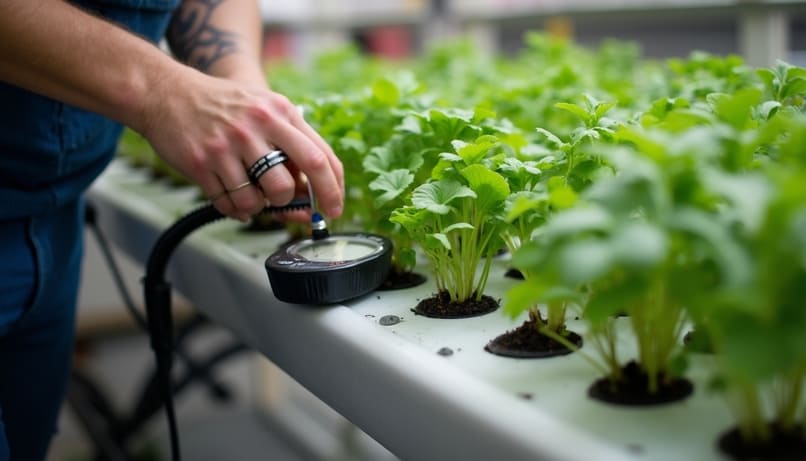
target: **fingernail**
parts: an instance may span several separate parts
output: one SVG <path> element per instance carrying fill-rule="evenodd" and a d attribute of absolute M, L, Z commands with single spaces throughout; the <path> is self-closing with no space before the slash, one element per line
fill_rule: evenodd
<path fill-rule="evenodd" d="M 249 219 L 250 221 L 250 216 L 247 214 L 239 214 L 238 216 L 238 220 L 239 220 L 243 223 L 248 223 Z"/>
<path fill-rule="evenodd" d="M 333 218 L 339 217 L 342 213 L 342 206 L 338 205 L 337 206 L 331 207 L 329 210 L 329 216 Z"/>

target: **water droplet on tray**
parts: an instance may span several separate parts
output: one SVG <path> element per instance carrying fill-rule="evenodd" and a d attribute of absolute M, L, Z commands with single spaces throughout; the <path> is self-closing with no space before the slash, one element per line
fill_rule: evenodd
<path fill-rule="evenodd" d="M 379 320 L 379 323 L 384 326 L 389 326 L 398 324 L 401 320 L 399 316 L 393 315 L 384 315 L 386 316 L 382 316 Z"/>
<path fill-rule="evenodd" d="M 445 356 L 445 357 L 453 355 L 454 351 L 451 348 L 447 347 L 441 347 L 437 352 L 438 355 Z"/>

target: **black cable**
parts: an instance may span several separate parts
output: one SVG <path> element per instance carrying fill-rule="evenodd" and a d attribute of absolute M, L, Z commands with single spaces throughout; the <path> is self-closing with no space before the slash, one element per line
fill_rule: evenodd
<path fill-rule="evenodd" d="M 165 406 L 171 444 L 172 460 L 180 461 L 180 449 L 173 398 L 173 388 L 171 378 L 171 371 L 173 363 L 173 322 L 171 308 L 171 285 L 164 279 L 167 265 L 173 252 L 186 236 L 202 226 L 224 218 L 210 203 L 185 215 L 163 232 L 153 247 L 146 264 L 146 273 L 143 279 L 147 322 L 151 346 L 155 356 L 158 376 Z M 309 199 L 298 199 L 282 207 L 269 207 L 264 209 L 263 213 L 285 212 L 310 206 Z"/>
<path fill-rule="evenodd" d="M 153 248 L 147 261 L 144 285 L 147 319 L 151 347 L 155 355 L 158 379 L 162 390 L 170 437 L 172 458 L 175 461 L 181 460 L 175 412 L 172 395 L 171 371 L 173 363 L 173 322 L 171 310 L 171 286 L 164 278 L 166 268 L 170 257 L 175 249 L 188 234 L 205 224 L 224 218 L 222 214 L 210 204 L 194 211 L 177 221 L 162 234 Z"/>
<path fill-rule="evenodd" d="M 85 221 L 92 230 L 99 248 L 110 271 L 114 282 L 123 301 L 125 306 L 137 324 L 144 332 L 148 332 L 146 319 L 137 308 L 123 278 L 122 273 L 103 232 L 97 224 L 97 213 L 94 207 L 88 203 L 85 207 Z M 213 395 L 219 397 L 229 394 L 224 386 L 217 382 L 211 377 L 202 372 L 201 368 L 185 349 L 176 344 L 175 352 L 183 361 L 188 368 L 191 376 L 202 378 L 209 387 Z"/>

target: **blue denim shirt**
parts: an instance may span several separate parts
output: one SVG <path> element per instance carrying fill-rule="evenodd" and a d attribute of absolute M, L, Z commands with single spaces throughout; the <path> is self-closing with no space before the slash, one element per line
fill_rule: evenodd
<path fill-rule="evenodd" d="M 102 171 L 113 157 L 122 126 L 94 113 L 0 82 L 0 221 L 46 214 L 62 205 L 76 200 Z M 181 0 L 72 0 L 76 5 L 108 19 L 154 42 L 159 41 L 166 29 L 173 11 Z"/>

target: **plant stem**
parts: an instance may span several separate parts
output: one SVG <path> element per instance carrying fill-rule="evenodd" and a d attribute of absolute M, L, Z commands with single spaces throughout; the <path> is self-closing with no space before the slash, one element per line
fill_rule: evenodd
<path fill-rule="evenodd" d="M 476 299 L 481 300 L 485 289 L 488 277 L 492 262 L 492 256 L 491 254 L 486 257 L 485 262 L 479 282 L 476 289 Z"/>
<path fill-rule="evenodd" d="M 679 343 L 679 339 L 684 323 L 683 310 L 668 298 L 665 283 L 660 279 L 656 279 L 652 284 L 646 296 L 628 309 L 633 330 L 638 344 L 640 365 L 647 374 L 649 392 L 653 394 L 657 392 L 660 386 L 660 378 L 669 374 L 669 363 L 673 354 Z"/>
<path fill-rule="evenodd" d="M 770 436 L 769 429 L 764 418 L 762 405 L 760 401 L 760 393 L 757 385 L 746 383 L 737 384 L 737 396 L 739 400 L 740 413 L 739 418 L 739 429 L 743 439 L 747 441 L 761 441 L 768 440 Z"/>
<path fill-rule="evenodd" d="M 566 302 L 563 301 L 559 302 L 551 302 L 547 303 L 547 328 L 558 333 L 562 332 L 565 328 L 566 306 L 567 306 Z"/>
<path fill-rule="evenodd" d="M 806 366 L 799 367 L 789 376 L 780 377 L 777 383 L 777 400 L 775 420 L 783 430 L 790 431 L 796 426 L 797 413 L 802 396 L 803 388 L 803 382 L 806 377 Z"/>
<path fill-rule="evenodd" d="M 577 345 L 573 343 L 563 336 L 556 332 L 543 326 L 539 326 L 538 329 L 539 333 L 559 343 L 573 352 L 578 354 L 587 362 L 605 376 L 609 376 L 607 366 L 603 365 L 597 361 L 590 355 L 581 350 Z"/>
<path fill-rule="evenodd" d="M 606 324 L 596 331 L 593 332 L 593 344 L 599 355 L 604 363 L 604 365 L 595 367 L 603 372 L 604 376 L 610 377 L 611 382 L 620 381 L 622 376 L 620 364 L 617 356 L 616 345 L 616 334 L 613 326 L 614 320 L 609 318 Z"/>

